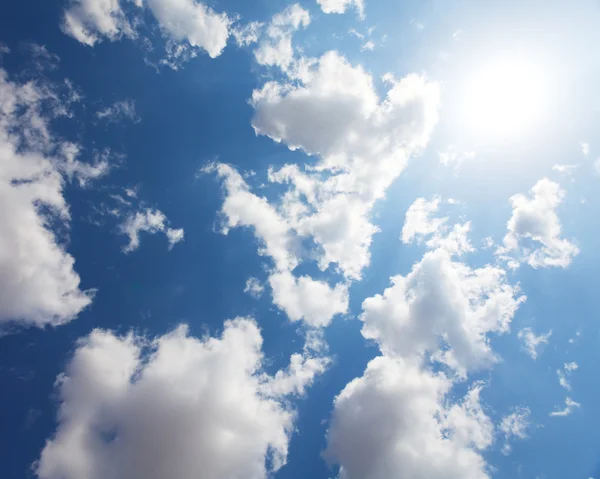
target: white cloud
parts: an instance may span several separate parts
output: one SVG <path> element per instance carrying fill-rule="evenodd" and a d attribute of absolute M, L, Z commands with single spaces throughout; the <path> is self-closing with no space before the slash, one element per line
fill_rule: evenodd
<path fill-rule="evenodd" d="M 579 249 L 571 242 L 561 237 L 562 227 L 559 219 L 556 213 L 556 209 L 564 199 L 565 193 L 558 184 L 545 178 L 536 183 L 530 192 L 530 198 L 520 193 L 509 198 L 513 209 L 512 216 L 507 225 L 508 231 L 504 239 L 504 246 L 499 248 L 496 253 L 501 257 L 508 258 L 515 252 L 518 256 L 517 261 L 525 261 L 534 268 L 554 266 L 567 267 L 575 256 L 579 253 Z M 534 248 L 522 245 L 527 242 L 538 246 Z"/>
<path fill-rule="evenodd" d="M 594 163 L 594 169 L 596 174 L 599 175 L 600 175 L 600 156 Z"/>
<path fill-rule="evenodd" d="M 264 291 L 264 287 L 258 279 L 251 276 L 246 282 L 244 292 L 257 299 L 261 297 Z"/>
<path fill-rule="evenodd" d="M 262 372 L 261 334 L 253 320 L 239 319 L 226 322 L 222 337 L 200 339 L 189 336 L 186 326 L 180 326 L 170 334 L 151 340 L 133 335 L 118 337 L 109 331 L 96 330 L 80 342 L 64 373 L 56 380 L 60 407 L 56 433 L 47 442 L 36 465 L 37 476 L 41 479 L 93 479 L 116 478 L 141 479 L 184 479 L 200 476 L 207 479 L 229 478 L 262 479 L 285 464 L 295 414 L 285 399 L 288 394 L 300 394 L 323 366 L 306 357 L 294 356 L 288 369 L 271 377 Z"/>
<path fill-rule="evenodd" d="M 211 58 L 219 57 L 226 45 L 229 35 L 229 29 L 232 22 L 225 13 L 218 13 L 203 3 L 192 0 L 145 0 L 164 32 L 172 39 L 177 42 L 185 42 L 193 48 L 197 47 L 206 51 Z"/>
<path fill-rule="evenodd" d="M 271 257 L 279 270 L 293 270 L 299 262 L 297 255 L 298 246 L 295 237 L 286 221 L 280 215 L 277 211 L 265 198 L 259 197 L 249 191 L 249 187 L 239 173 L 229 165 L 221 164 L 212 164 L 202 170 L 206 172 L 215 172 L 222 180 L 225 193 L 225 198 L 221 211 L 223 220 L 222 231 L 226 235 L 231 228 L 242 226 L 254 228 L 254 234 L 263 245 L 259 249 L 259 254 Z"/>
<path fill-rule="evenodd" d="M 256 133 L 286 144 L 291 149 L 301 149 L 320 158 L 314 167 L 302 171 L 296 166 L 287 165 L 269 175 L 270 181 L 291 185 L 281 209 L 288 214 L 290 224 L 302 236 L 311 236 L 321 248 L 319 266 L 324 269 L 334 262 L 348 278 L 357 279 L 368 262 L 372 235 L 379 230 L 368 220 L 375 201 L 383 197 L 387 188 L 403 170 L 410 155 L 425 145 L 436 122 L 439 96 L 438 86 L 417 75 L 411 75 L 393 84 L 384 101 L 379 100 L 370 75 L 360 66 L 354 67 L 336 52 L 328 52 L 318 59 L 302 83 L 270 82 L 253 92 L 252 104 L 256 111 L 252 123 Z"/>
<path fill-rule="evenodd" d="M 261 32 L 261 31 L 264 26 L 263 22 L 258 22 L 254 21 L 242 26 L 238 25 L 232 26 L 231 33 L 235 40 L 238 46 L 242 47 L 251 45 L 258 42 Z"/>
<path fill-rule="evenodd" d="M 32 58 L 33 63 L 36 69 L 40 71 L 47 70 L 55 70 L 59 67 L 60 60 L 59 56 L 49 51 L 46 46 L 34 43 L 30 43 L 25 45 Z"/>
<path fill-rule="evenodd" d="M 218 13 L 203 3 L 192 0 L 146 0 L 145 5 L 149 8 L 167 37 L 173 42 L 180 43 L 184 49 L 193 49 L 200 48 L 206 51 L 210 57 L 214 58 L 220 55 L 225 47 L 229 36 L 229 29 L 232 22 L 225 13 Z M 92 46 L 106 38 L 111 41 L 119 40 L 123 37 L 135 38 L 137 34 L 135 27 L 136 22 L 128 19 L 123 7 L 127 2 L 139 7 L 144 7 L 142 0 L 72 0 L 64 15 L 62 26 L 64 32 L 84 44 Z"/>
<path fill-rule="evenodd" d="M 370 262 L 369 250 L 373 234 L 379 230 L 368 219 L 375 201 L 383 197 L 386 189 L 403 170 L 410 155 L 425 145 L 436 122 L 439 96 L 438 86 L 417 75 L 412 75 L 392 84 L 384 102 L 379 100 L 370 75 L 360 67 L 354 67 L 335 52 L 329 52 L 318 60 L 301 58 L 298 62 L 310 65 L 302 78 L 267 83 L 262 89 L 254 91 L 251 103 L 256 111 L 253 124 L 256 133 L 284 142 L 292 149 L 300 148 L 309 154 L 318 156 L 316 164 L 303 170 L 293 164 L 269 170 L 268 183 L 284 185 L 285 191 L 278 201 L 273 203 L 253 193 L 243 177 L 229 165 L 214 164 L 204 168 L 203 172 L 216 172 L 223 182 L 225 197 L 221 211 L 223 232 L 238 226 L 250 227 L 261 244 L 259 254 L 271 257 L 274 263 L 269 279 L 275 304 L 287 314 L 291 321 L 302 320 L 310 326 L 326 326 L 335 315 L 346 313 L 348 305 L 347 287 L 343 282 L 333 286 L 307 276 L 297 277 L 292 272 L 305 259 L 315 260 L 323 272 L 332 266 L 347 279 L 359 279 L 363 268 Z M 270 25 L 291 25 L 296 28 L 309 20 L 292 6 Z"/>
<path fill-rule="evenodd" d="M 574 362 L 569 362 L 571 363 L 566 363 L 564 364 L 564 368 L 566 372 L 570 373 L 578 369 L 579 368 L 578 364 Z"/>
<path fill-rule="evenodd" d="M 177 229 L 167 228 L 165 232 L 169 243 L 169 249 L 173 249 L 174 245 L 184 240 L 184 230 L 182 229 Z"/>
<path fill-rule="evenodd" d="M 302 276 L 296 279 L 289 271 L 272 273 L 268 280 L 273 292 L 273 303 L 285 312 L 292 322 L 303 320 L 312 327 L 320 327 L 327 326 L 336 315 L 346 313 L 348 309 L 348 289 L 344 284 L 338 284 L 332 288 L 326 282 L 314 280 L 308 276 Z"/>
<path fill-rule="evenodd" d="M 442 361 L 462 374 L 468 369 L 483 367 L 493 362 L 495 358 L 489 343 L 489 334 L 508 332 L 512 318 L 525 297 L 520 295 L 518 287 L 507 284 L 503 270 L 489 265 L 475 270 L 462 263 L 454 261 L 444 248 L 426 253 L 407 276 L 396 276 L 391 278 L 391 285 L 383 294 L 364 299 L 363 312 L 360 317 L 364 324 L 362 333 L 365 338 L 376 340 L 384 354 L 405 357 L 421 356 L 427 352 L 434 354 L 434 358 Z"/>
<path fill-rule="evenodd" d="M 540 354 L 538 350 L 548 343 L 550 338 L 552 334 L 552 330 L 548 331 L 547 333 L 536 336 L 531 327 L 527 327 L 519 331 L 517 335 L 518 339 L 522 342 L 522 346 L 532 359 L 536 360 L 539 354 Z"/>
<path fill-rule="evenodd" d="M 564 370 L 558 369 L 556 372 L 559 379 L 559 383 L 561 387 L 565 388 L 567 391 L 571 391 L 572 389 L 571 385 L 568 379 L 568 377 L 570 374 L 578 369 L 578 364 L 574 362 L 564 363 Z"/>
<path fill-rule="evenodd" d="M 437 233 L 443 225 L 447 222 L 448 218 L 431 218 L 438 211 L 441 199 L 435 196 L 430 202 L 423 198 L 418 198 L 414 201 L 406 212 L 404 224 L 402 231 L 401 238 L 402 242 L 406 244 L 410 243 L 416 239 L 420 240 L 427 236 Z"/>
<path fill-rule="evenodd" d="M 133 122 L 134 123 L 139 123 L 142 119 L 136 114 L 135 101 L 133 100 L 121 100 L 123 101 L 118 101 L 107 107 L 96 112 L 96 117 L 101 120 L 105 120 L 110 123 L 117 123 L 125 119 Z"/>
<path fill-rule="evenodd" d="M 327 14 L 341 14 L 345 13 L 347 9 L 351 7 L 355 8 L 360 18 L 364 18 L 364 9 L 365 7 L 364 0 L 317 0 L 317 2 L 320 6 L 323 12 Z"/>
<path fill-rule="evenodd" d="M 254 52 L 255 58 L 259 64 L 267 66 L 276 66 L 286 73 L 291 71 L 292 64 L 294 57 L 294 49 L 292 45 L 292 39 L 294 32 L 301 28 L 306 28 L 310 23 L 310 16 L 309 12 L 298 4 L 289 5 L 283 12 L 274 15 L 270 23 L 267 28 L 266 33 L 261 39 L 257 48 Z"/>
<path fill-rule="evenodd" d="M 77 158 L 79 146 L 55 139 L 50 130 L 50 122 L 54 117 L 70 115 L 69 104 L 76 100 L 70 84 L 66 83 L 61 88 L 37 80 L 21 84 L 11 81 L 5 71 L 0 68 L 0 157 L 2 161 L 0 172 L 0 306 L 0 322 L 39 326 L 63 324 L 74 319 L 92 301 L 93 291 L 81 291 L 79 275 L 74 270 L 74 259 L 67 251 L 63 239 L 58 237 L 52 225 L 57 225 L 68 231 L 70 215 L 63 193 L 65 179 L 77 179 L 82 184 L 106 173 L 106 167 L 81 163 Z"/>
<path fill-rule="evenodd" d="M 363 44 L 361 48 L 361 52 L 368 51 L 373 51 L 375 48 L 375 43 L 371 40 L 369 40 Z"/>
<path fill-rule="evenodd" d="M 511 413 L 503 417 L 499 426 L 499 431 L 504 437 L 505 442 L 501 451 L 506 455 L 510 454 L 511 449 L 510 440 L 514 438 L 522 440 L 528 438 L 528 429 L 530 425 L 530 409 L 526 407 L 518 407 Z"/>
<path fill-rule="evenodd" d="M 449 146 L 449 147 L 442 151 L 438 152 L 439 159 L 441 164 L 446 167 L 453 167 L 457 169 L 466 161 L 474 159 L 476 157 L 476 153 L 473 151 L 468 151 L 460 152 L 456 151 L 453 146 Z"/>
<path fill-rule="evenodd" d="M 490 346 L 490 335 L 506 333 L 517 308 L 526 298 L 520 295 L 519 288 L 507 283 L 504 270 L 488 266 L 476 270 L 452 259 L 453 253 L 443 246 L 431 246 L 439 248 L 427 252 L 407 276 L 393 276 L 391 288 L 363 301 L 361 319 L 363 323 L 362 335 L 377 342 L 383 356 L 370 361 L 363 376 L 350 382 L 335 400 L 332 420 L 327 436 L 328 445 L 326 455 L 331 462 L 340 465 L 340 479 L 407 477 L 487 479 L 489 468 L 480 452 L 490 446 L 494 439 L 494 426 L 481 405 L 480 398 L 483 383 L 474 383 L 465 397 L 457 402 L 450 394 L 455 383 L 467 378 L 467 371 L 490 365 L 496 358 Z M 466 226 L 461 224 L 437 233 L 438 244 L 446 244 L 457 228 Z M 522 433 L 515 420 L 510 426 L 508 419 L 504 427 L 514 435 Z M 435 362 L 440 362 L 449 368 L 448 374 L 441 372 Z"/>
<path fill-rule="evenodd" d="M 562 409 L 556 409 L 552 412 L 550 414 L 551 417 L 565 417 L 569 415 L 576 409 L 580 408 L 581 404 L 573 400 L 568 396 L 565 400 L 565 408 L 561 410 Z"/>
<path fill-rule="evenodd" d="M 137 249 L 140 245 L 140 232 L 145 232 L 150 234 L 154 234 L 161 232 L 165 234 L 169 242 L 169 250 L 177 243 L 184 240 L 184 229 L 172 229 L 167 227 L 168 221 L 166 216 L 159 210 L 148 208 L 144 208 L 137 212 L 130 214 L 120 226 L 120 232 L 129 237 L 129 243 L 123 249 L 124 252 L 128 253 Z"/>
<path fill-rule="evenodd" d="M 555 164 L 552 168 L 554 172 L 555 171 L 562 174 L 566 174 L 571 175 L 574 170 L 578 168 L 578 165 L 559 164 Z"/>
<path fill-rule="evenodd" d="M 488 479 L 486 463 L 478 451 L 489 446 L 493 438 L 493 425 L 480 408 L 478 392 L 470 393 L 463 402 L 448 409 L 444 408 L 444 399 L 452 384 L 444 375 L 432 373 L 422 369 L 415 363 L 406 359 L 383 356 L 371 361 L 362 377 L 351 381 L 335 399 L 333 416 L 327 435 L 326 458 L 340 466 L 340 479 L 387 479 L 391 477 L 416 478 L 435 478 Z"/>
<path fill-rule="evenodd" d="M 581 151 L 584 156 L 586 156 L 588 155 L 590 151 L 590 147 L 589 143 L 585 142 L 581 142 L 580 145 Z"/>
<path fill-rule="evenodd" d="M 103 39 L 104 37 L 111 41 L 117 40 L 123 37 L 135 38 L 136 33 L 122 9 L 120 0 L 71 0 L 69 7 L 65 11 L 61 27 L 64 32 L 84 44 L 92 46 Z"/>
<path fill-rule="evenodd" d="M 304 395 L 307 387 L 311 385 L 315 377 L 325 372 L 331 360 L 325 357 L 315 357 L 308 355 L 306 349 L 303 354 L 296 353 L 291 356 L 289 365 L 285 370 L 281 370 L 260 389 L 270 397 L 277 397 L 295 394 L 296 395 Z"/>

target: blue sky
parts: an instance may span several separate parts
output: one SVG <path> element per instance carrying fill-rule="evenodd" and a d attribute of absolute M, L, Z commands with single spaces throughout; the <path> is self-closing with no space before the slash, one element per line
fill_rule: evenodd
<path fill-rule="evenodd" d="M 600 335 L 597 310 L 600 159 L 598 81 L 600 4 L 596 1 L 495 1 L 281 0 L 76 0 L 48 2 L 25 0 L 4 5 L 0 17 L 0 245 L 0 477 L 13 478 L 72 479 L 307 478 L 373 479 L 600 478 L 600 416 L 593 410 L 600 396 L 596 368 Z"/>

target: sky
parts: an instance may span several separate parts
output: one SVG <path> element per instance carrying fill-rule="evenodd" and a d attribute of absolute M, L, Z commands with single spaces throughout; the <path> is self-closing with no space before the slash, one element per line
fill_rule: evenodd
<path fill-rule="evenodd" d="M 259 479 L 263 478 L 384 479 L 600 479 L 600 385 L 594 365 L 600 361 L 598 313 L 600 208 L 600 52 L 600 3 L 596 0 L 479 0 L 305 0 L 295 3 L 285 0 L 24 0 L 2 4 L 0 22 L 0 477 L 10 479 Z"/>

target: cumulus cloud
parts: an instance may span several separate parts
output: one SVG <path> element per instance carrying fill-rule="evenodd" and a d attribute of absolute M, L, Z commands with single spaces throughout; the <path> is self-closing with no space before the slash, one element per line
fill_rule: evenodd
<path fill-rule="evenodd" d="M 328 446 L 325 454 L 330 461 L 340 465 L 340 479 L 387 479 L 391 477 L 487 479 L 486 464 L 479 451 L 489 446 L 493 439 L 493 425 L 480 406 L 478 392 L 467 395 L 464 401 L 448 409 L 444 407 L 444 398 L 453 384 L 442 374 L 436 374 L 423 369 L 408 359 L 383 356 L 371 361 L 362 377 L 351 381 L 335 399 L 333 416 L 327 435 Z"/>
<path fill-rule="evenodd" d="M 410 154 L 425 145 L 436 122 L 439 97 L 438 86 L 417 75 L 410 75 L 393 84 L 383 101 L 379 100 L 372 78 L 361 66 L 353 66 L 336 52 L 328 52 L 318 59 L 300 84 L 288 82 L 269 82 L 253 94 L 251 104 L 256 109 L 252 124 L 256 133 L 286 144 L 291 149 L 299 149 L 318 158 L 313 168 L 302 170 L 296 166 L 287 165 L 269 175 L 271 182 L 291 185 L 281 208 L 289 214 L 289 221 L 301 236 L 311 236 L 322 249 L 318 263 L 323 270 L 334 262 L 348 278 L 357 279 L 368 262 L 372 235 L 379 229 L 371 224 L 369 217 L 375 201 L 383 197 L 387 188 L 404 169 Z"/>
<path fill-rule="evenodd" d="M 513 438 L 522 440 L 528 438 L 528 429 L 530 425 L 530 409 L 526 407 L 518 407 L 511 413 L 503 417 L 499 426 L 499 431 L 504 437 L 505 442 L 502 448 L 502 452 L 506 455 L 508 455 L 512 449 L 509 441 Z"/>
<path fill-rule="evenodd" d="M 112 41 L 125 37 L 134 38 L 136 33 L 122 8 L 120 0 L 72 0 L 64 14 L 63 21 L 61 27 L 64 33 L 89 46 L 94 45 L 105 38 Z"/>
<path fill-rule="evenodd" d="M 323 12 L 327 14 L 342 14 L 346 12 L 346 10 L 352 7 L 355 8 L 360 18 L 364 18 L 364 9 L 365 7 L 364 0 L 317 0 L 317 2 L 320 6 Z"/>
<path fill-rule="evenodd" d="M 128 236 L 129 240 L 128 244 L 124 246 L 123 251 L 127 253 L 134 251 L 140 246 L 140 233 L 143 232 L 150 234 L 163 233 L 167 236 L 170 250 L 177 243 L 184 240 L 184 229 L 173 229 L 168 226 L 168 219 L 160 210 L 149 208 L 144 208 L 139 211 L 129 215 L 121 225 L 120 228 L 121 233 Z"/>
<path fill-rule="evenodd" d="M 530 197 L 522 194 L 518 194 L 510 198 L 513 211 L 512 216 L 507 225 L 508 232 L 504 238 L 504 245 L 495 252 L 502 258 L 509 258 L 515 261 L 525 261 L 534 268 L 556 266 L 567 267 L 575 256 L 579 253 L 579 249 L 571 242 L 561 237 L 562 229 L 560 221 L 556 213 L 556 209 L 563 201 L 565 193 L 558 184 L 545 178 L 537 182 L 530 192 Z M 517 254 L 516 259 L 511 256 Z"/>
<path fill-rule="evenodd" d="M 109 331 L 95 330 L 80 342 L 64 373 L 59 376 L 56 384 L 60 406 L 56 432 L 47 442 L 35 467 L 39 479 L 165 479 L 185 479 L 199 476 L 209 479 L 227 478 L 262 479 L 285 464 L 295 415 L 285 397 L 291 394 L 301 394 L 324 365 L 306 356 L 294 356 L 289 367 L 272 377 L 263 372 L 262 338 L 255 321 L 239 318 L 226 322 L 221 337 L 200 339 L 190 336 L 186 326 L 181 326 L 172 332 L 152 340 L 132 334 L 120 337 Z"/>
<path fill-rule="evenodd" d="M 294 56 L 294 49 L 292 43 L 292 39 L 294 32 L 301 28 L 306 28 L 310 23 L 310 16 L 309 12 L 298 4 L 289 5 L 284 11 L 274 15 L 263 36 L 254 52 L 255 59 L 261 65 L 278 67 L 285 72 L 290 72 Z M 252 32 L 250 36 L 246 38 L 254 39 Z"/>
<path fill-rule="evenodd" d="M 496 358 L 490 344 L 490 335 L 506 332 L 519 305 L 525 300 L 518 287 L 508 284 L 504 270 L 491 266 L 475 269 L 454 259 L 454 254 L 442 246 L 433 246 L 406 276 L 393 276 L 391 287 L 363 302 L 360 320 L 364 323 L 361 333 L 367 339 L 374 339 L 383 355 L 369 363 L 363 376 L 350 382 L 335 400 L 331 424 L 327 434 L 327 458 L 340 466 L 340 479 L 404 477 L 453 478 L 489 478 L 488 467 L 481 453 L 494 441 L 494 426 L 481 405 L 480 396 L 484 383 L 474 383 L 465 397 L 458 401 L 450 395 L 454 384 L 467 378 L 468 371 L 491 365 Z M 444 244 L 455 228 L 439 233 L 439 243 Z M 513 433 L 521 431 L 513 424 Z"/>
<path fill-rule="evenodd" d="M 565 417 L 569 415 L 576 409 L 580 408 L 581 404 L 573 400 L 569 396 L 565 400 L 565 409 L 556 409 L 550 413 L 550 417 Z"/>
<path fill-rule="evenodd" d="M 251 22 L 245 25 L 234 25 L 231 30 L 231 33 L 235 40 L 238 46 L 242 47 L 257 43 L 260 37 L 264 25 L 262 22 L 258 22 L 254 21 L 256 22 Z"/>
<path fill-rule="evenodd" d="M 110 105 L 103 109 L 96 112 L 96 117 L 101 120 L 105 120 L 109 123 L 117 123 L 123 120 L 128 120 L 138 124 L 142 119 L 136 114 L 135 100 L 121 100 L 123 101 L 118 101 Z"/>
<path fill-rule="evenodd" d="M 436 197 L 429 201 L 424 198 L 417 198 L 409 208 L 406 213 L 405 220 L 401 235 L 402 242 L 406 244 L 411 242 L 416 239 L 421 239 L 427 236 L 437 233 L 449 218 L 433 218 L 433 215 L 438 212 L 441 199 Z"/>
<path fill-rule="evenodd" d="M 257 278 L 251 277 L 245 282 L 244 292 L 257 299 L 261 297 L 264 291 L 264 287 L 261 283 Z"/>
<path fill-rule="evenodd" d="M 205 172 L 216 172 L 223 180 L 225 199 L 221 211 L 223 221 L 222 230 L 226 234 L 230 228 L 240 226 L 253 227 L 255 235 L 260 242 L 259 254 L 271 257 L 276 268 L 270 273 L 268 281 L 272 291 L 273 303 L 287 314 L 291 321 L 303 321 L 310 326 L 320 327 L 328 325 L 334 315 L 346 313 L 348 306 L 348 291 L 346 285 L 340 284 L 333 287 L 323 281 L 317 281 L 308 276 L 297 278 L 291 273 L 299 263 L 300 244 L 297 235 L 290 226 L 287 220 L 264 198 L 259 197 L 249 191 L 249 187 L 239 173 L 230 166 L 222 164 L 213 164 L 204 169 Z"/>
<path fill-rule="evenodd" d="M 552 330 L 548 331 L 547 333 L 536 336 L 531 327 L 526 327 L 519 331 L 517 335 L 518 339 L 522 342 L 522 346 L 532 359 L 536 360 L 540 353 L 539 351 L 544 345 L 548 344 L 550 338 L 552 334 Z"/>
<path fill-rule="evenodd" d="M 253 193 L 241 174 L 230 166 L 216 163 L 202 170 L 215 173 L 222 179 L 225 196 L 221 212 L 223 233 L 234 227 L 251 227 L 260 244 L 259 254 L 272 258 L 274 265 L 269 278 L 274 303 L 286 313 L 291 321 L 302 320 L 310 326 L 326 326 L 334 316 L 347 312 L 347 286 L 341 282 L 334 286 L 307 276 L 296 277 L 294 270 L 302 261 L 315 260 L 322 271 L 330 269 L 348 280 L 360 279 L 363 270 L 369 263 L 372 237 L 379 229 L 369 221 L 372 207 L 404 169 L 410 156 L 425 145 L 436 122 L 439 103 L 439 87 L 416 74 L 391 83 L 384 101 L 380 100 L 370 75 L 361 66 L 353 66 L 336 52 L 328 52 L 318 59 L 302 58 L 293 61 L 306 67 L 301 76 L 282 68 L 288 79 L 269 82 L 253 92 L 251 104 L 256 111 L 252 123 L 256 133 L 286 144 L 291 149 L 300 149 L 315 158 L 313 164 L 303 168 L 289 164 L 269 171 L 267 187 L 280 184 L 285 191 L 276 202 Z M 308 23 L 309 14 L 295 4 L 274 17 L 268 28 L 278 32 L 294 30 Z"/>
<path fill-rule="evenodd" d="M 421 356 L 427 352 L 461 373 L 468 369 L 486 366 L 496 359 L 489 344 L 489 335 L 493 333 L 500 334 L 508 331 L 512 319 L 519 306 L 526 298 L 520 294 L 518 287 L 507 283 L 504 270 L 489 265 L 479 269 L 473 269 L 463 263 L 454 261 L 446 250 L 439 249 L 426 253 L 407 276 L 396 276 L 391 278 L 391 286 L 381 294 L 365 299 L 360 319 L 364 323 L 362 333 L 365 338 L 376 340 L 384 354 L 406 357 Z"/>
<path fill-rule="evenodd" d="M 172 40 L 179 42 L 185 42 L 191 46 L 205 50 L 211 58 L 216 58 L 221 54 L 227 43 L 231 21 L 226 13 L 218 13 L 203 3 L 192 0 L 146 0 L 148 6 L 164 31 Z"/>
<path fill-rule="evenodd" d="M 484 384 L 475 382 L 462 400 L 450 399 L 449 394 L 455 382 L 467 377 L 468 371 L 490 365 L 495 359 L 488 336 L 506 332 L 519 305 L 525 300 L 518 288 L 507 283 L 504 270 L 490 266 L 474 269 L 452 258 L 456 255 L 443 246 L 459 225 L 442 231 L 438 227 L 424 231 L 438 231 L 438 245 L 433 244 L 408 275 L 392 277 L 392 286 L 363 302 L 360 319 L 363 323 L 362 335 L 377 342 L 383 356 L 370 361 L 363 376 L 350 382 L 335 400 L 331 424 L 327 434 L 327 458 L 340 466 L 340 479 L 404 477 L 459 478 L 485 479 L 489 477 L 487 464 L 480 453 L 494 441 L 494 426 L 481 405 L 480 396 Z M 432 362 L 442 362 L 450 373 L 432 371 Z"/>
<path fill-rule="evenodd" d="M 70 214 L 63 192 L 66 180 L 73 179 L 83 184 L 105 174 L 108 168 L 100 164 L 89 164 L 79 161 L 79 146 L 53 137 L 50 127 L 51 120 L 57 116 L 70 116 L 69 106 L 76 98 L 69 83 L 56 87 L 40 80 L 32 80 L 23 84 L 11 81 L 5 71 L 0 69 L 0 155 L 2 162 L 0 173 L 0 208 L 2 219 L 0 226 L 0 324 L 10 322 L 25 325 L 60 325 L 73 319 L 92 301 L 93 291 L 81 291 L 79 275 L 74 270 L 74 259 L 66 250 L 65 242 L 57 236 L 55 226 L 68 230 Z"/>
<path fill-rule="evenodd" d="M 303 320 L 309 325 L 315 327 L 327 326 L 335 315 L 347 313 L 348 307 L 348 291 L 345 285 L 339 284 L 332 288 L 327 282 L 315 280 L 308 276 L 303 276 L 296 278 L 288 271 L 271 274 L 269 278 L 269 283 L 273 292 L 273 303 L 285 312 L 292 322 Z"/>
<path fill-rule="evenodd" d="M 64 32 L 84 44 L 92 46 L 105 39 L 113 41 L 123 38 L 137 38 L 136 22 L 128 17 L 128 13 L 133 7 L 149 8 L 166 37 L 172 42 L 171 46 L 180 45 L 179 49 L 193 49 L 189 56 L 195 56 L 195 49 L 200 48 L 213 58 L 218 57 L 226 46 L 232 21 L 225 13 L 218 13 L 203 3 L 191 0 L 123 0 L 72 0 L 64 14 L 62 28 Z"/>
<path fill-rule="evenodd" d="M 223 222 L 221 231 L 226 235 L 231 228 L 238 227 L 250 227 L 254 229 L 254 234 L 261 243 L 259 254 L 271 257 L 279 270 L 293 270 L 298 264 L 298 244 L 294 235 L 286 221 L 280 215 L 275 207 L 268 202 L 266 198 L 253 194 L 241 175 L 231 166 L 223 164 L 212 164 L 202 170 L 207 173 L 214 172 L 222 180 L 225 196 L 221 211 Z"/>

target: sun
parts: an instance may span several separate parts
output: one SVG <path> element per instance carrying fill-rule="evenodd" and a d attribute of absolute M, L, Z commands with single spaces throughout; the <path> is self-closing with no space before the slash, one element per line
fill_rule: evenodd
<path fill-rule="evenodd" d="M 546 83 L 542 70 L 533 63 L 518 57 L 508 56 L 501 58 L 491 59 L 476 67 L 464 80 L 465 91 L 463 101 L 461 105 L 463 122 L 470 133 L 476 135 L 480 140 L 489 139 L 508 139 L 526 134 L 543 119 L 545 108 L 548 101 Z"/>

